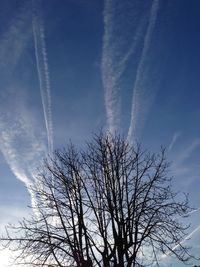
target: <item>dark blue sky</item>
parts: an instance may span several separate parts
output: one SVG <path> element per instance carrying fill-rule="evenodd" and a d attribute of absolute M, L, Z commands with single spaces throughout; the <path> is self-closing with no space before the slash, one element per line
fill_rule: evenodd
<path fill-rule="evenodd" d="M 35 0 L 31 1 L 11 0 L 1 0 L 0 7 L 0 171 L 0 208 L 1 214 L 0 223 L 1 227 L 10 220 L 15 221 L 25 214 L 32 198 L 27 188 L 35 178 L 36 168 L 40 163 L 42 158 L 54 149 L 65 146 L 70 140 L 80 147 L 95 133 L 102 129 L 121 133 L 131 142 L 138 140 L 147 148 L 153 151 L 158 151 L 161 145 L 165 146 L 168 152 L 175 188 L 190 194 L 191 203 L 198 209 L 200 201 L 200 167 L 199 163 L 200 133 L 200 88 L 200 0 L 194 0 L 69 0 Z M 200 242 L 199 220 L 200 216 L 198 211 L 191 215 L 191 241 L 185 241 L 194 244 L 194 251 L 198 251 Z"/>

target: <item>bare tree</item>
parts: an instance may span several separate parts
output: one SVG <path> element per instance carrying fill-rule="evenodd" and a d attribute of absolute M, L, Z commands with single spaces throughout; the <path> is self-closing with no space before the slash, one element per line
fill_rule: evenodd
<path fill-rule="evenodd" d="M 12 227 L 3 239 L 8 247 L 20 252 L 19 259 L 31 266 L 66 266 L 89 267 L 97 266 L 112 267 L 159 266 L 159 255 L 174 256 L 184 263 L 190 256 L 187 249 L 182 242 L 186 236 L 187 227 L 178 220 L 187 215 L 190 210 L 185 194 L 183 200 L 172 189 L 171 180 L 168 176 L 168 164 L 165 157 L 165 152 L 162 148 L 160 154 L 152 154 L 142 150 L 140 146 L 133 147 L 119 136 L 115 136 L 100 134 L 87 144 L 85 151 L 77 151 L 72 144 L 66 150 L 56 151 L 53 159 L 48 159 L 38 177 L 38 182 L 33 189 L 36 198 L 35 215 L 30 219 L 25 219 L 16 227 Z"/>

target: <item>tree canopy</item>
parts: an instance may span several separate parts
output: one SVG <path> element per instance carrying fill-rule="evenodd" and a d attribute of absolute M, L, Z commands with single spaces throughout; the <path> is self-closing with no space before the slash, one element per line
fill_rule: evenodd
<path fill-rule="evenodd" d="M 28 219 L 23 219 L 20 224 L 7 231 L 7 236 L 3 238 L 6 246 L 20 252 L 19 261 L 31 266 L 47 266 L 110 267 L 160 266 L 160 255 L 173 256 L 184 262 L 190 257 L 188 250 L 182 242 L 187 234 L 187 227 L 179 219 L 188 215 L 190 208 L 186 197 L 181 198 L 172 188 L 171 179 L 168 174 L 169 165 L 166 159 L 164 148 L 157 154 L 150 153 L 142 149 L 140 145 L 131 146 L 126 140 L 119 136 L 101 134 L 94 137 L 91 142 L 87 143 L 84 150 L 78 150 L 71 144 L 66 149 L 56 151 L 53 157 L 47 159 L 37 178 L 37 182 L 32 189 L 35 195 L 34 215 Z"/>

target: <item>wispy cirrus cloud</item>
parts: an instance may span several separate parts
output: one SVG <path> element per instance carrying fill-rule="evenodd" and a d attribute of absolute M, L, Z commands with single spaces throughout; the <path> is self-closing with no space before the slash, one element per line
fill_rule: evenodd
<path fill-rule="evenodd" d="M 0 47 L 0 72 L 1 82 L 5 80 L 6 79 L 10 79 L 10 76 L 14 70 L 18 63 L 23 53 L 28 41 L 30 40 L 31 36 L 31 28 L 30 21 L 29 19 L 31 14 L 30 11 L 30 7 L 28 3 L 26 3 L 20 7 L 15 17 L 13 17 L 7 29 L 6 27 L 5 29 L 0 37 L 1 38 Z"/>
<path fill-rule="evenodd" d="M 27 105 L 26 92 L 23 96 L 24 91 L 30 92 L 28 87 L 26 91 L 17 85 L 13 74 L 21 68 L 17 68 L 33 36 L 33 29 L 34 33 L 35 54 L 39 79 L 43 110 L 45 120 L 47 135 L 48 150 L 51 154 L 53 150 L 53 130 L 51 112 L 51 101 L 50 82 L 48 62 L 45 40 L 44 28 L 42 24 L 42 18 L 36 11 L 31 19 L 33 12 L 31 2 L 24 2 L 16 12 L 16 16 L 11 21 L 1 36 L 0 53 L 0 71 L 1 85 L 3 88 L 0 93 L 1 106 L 0 107 L 0 150 L 11 171 L 19 180 L 23 182 L 31 196 L 32 206 L 35 206 L 35 197 L 31 187 L 35 181 L 38 167 L 47 153 L 46 140 L 42 126 L 36 118 L 37 113 Z"/>
<path fill-rule="evenodd" d="M 200 146 L 200 138 L 195 138 L 189 145 L 185 146 L 181 154 L 181 156 L 180 154 L 176 161 L 177 164 L 181 164 L 185 162 L 184 161 L 190 157 L 191 157 L 192 153 Z"/>
<path fill-rule="evenodd" d="M 16 89 L 10 92 L 7 91 L 7 100 L 3 107 L 1 107 L 0 124 L 0 149 L 8 165 L 13 173 L 18 179 L 24 183 L 28 190 L 31 196 L 32 204 L 34 204 L 34 196 L 31 187 L 35 180 L 38 166 L 46 154 L 46 149 L 44 137 L 41 130 L 41 126 L 37 124 L 36 118 L 34 117 L 33 113 L 29 112 L 28 108 L 25 104 L 25 99 L 20 95 L 16 95 Z"/>
<path fill-rule="evenodd" d="M 189 198 L 191 203 L 198 203 L 200 197 L 194 193 L 198 182 L 199 182 L 200 166 L 199 167 L 198 157 L 194 156 L 197 153 L 199 153 L 200 142 L 200 138 L 195 138 L 188 143 L 182 145 L 182 149 L 175 155 L 173 160 L 172 167 L 173 174 L 176 178 L 176 186 L 180 189 L 181 188 L 189 194 Z M 195 218 L 199 213 L 200 209 L 197 204 L 197 208 L 193 210 L 188 214 L 190 216 L 190 221 L 193 225 L 193 229 L 181 242 L 181 243 L 174 247 L 173 250 L 177 248 L 182 244 L 189 241 L 191 239 L 193 240 L 197 234 L 199 234 L 200 227 L 199 222 L 199 217 Z M 178 134 L 174 134 L 171 144 L 172 144 L 172 149 L 174 144 L 180 136 L 179 132 L 176 133 Z M 194 242 L 193 246 L 196 244 Z"/>
<path fill-rule="evenodd" d="M 121 78 L 126 68 L 128 62 L 130 58 L 135 51 L 139 42 L 142 37 L 145 19 L 143 17 L 136 23 L 133 22 L 134 13 L 131 18 L 129 13 L 123 10 L 127 3 L 117 3 L 117 1 L 109 0 L 105 0 L 104 17 L 104 31 L 102 53 L 101 67 L 102 79 L 104 90 L 104 94 L 106 114 L 107 126 L 107 130 L 112 133 L 120 129 L 121 111 L 121 99 L 120 94 L 121 88 L 120 84 Z M 124 28 L 120 29 L 120 25 L 125 21 L 130 21 L 134 24 L 137 24 L 132 38 L 129 43 L 126 39 L 127 36 L 124 36 Z M 126 31 L 129 31 L 129 28 L 126 28 Z"/>
<path fill-rule="evenodd" d="M 48 60 L 46 45 L 45 38 L 45 34 L 44 27 L 41 14 L 39 10 L 39 5 L 34 2 L 33 3 L 33 11 L 32 22 L 34 41 L 35 54 L 37 67 L 38 76 L 41 96 L 42 103 L 45 122 L 47 134 L 48 144 L 49 153 L 52 154 L 53 150 L 53 124 L 52 120 L 51 93 L 50 78 Z"/>
<path fill-rule="evenodd" d="M 9 25 L 8 29 L 5 29 L 1 36 L 0 51 L 0 73 L 2 90 L 0 96 L 1 103 L 0 110 L 0 149 L 8 165 L 15 176 L 25 184 L 31 194 L 30 188 L 32 175 L 32 168 L 30 162 L 32 160 L 26 160 L 31 157 L 28 151 L 22 150 L 22 145 L 26 140 L 29 146 L 36 146 L 35 140 L 32 139 L 32 128 L 27 122 L 26 116 L 27 112 L 25 110 L 19 114 L 17 106 L 20 107 L 19 103 L 11 101 L 11 99 L 18 99 L 17 94 L 19 87 L 11 90 L 7 87 L 12 85 L 12 75 L 16 68 L 27 45 L 31 38 L 31 33 L 30 8 L 28 3 L 24 3 L 17 11 L 15 16 Z M 16 95 L 13 98 L 13 94 L 10 94 L 11 91 Z M 28 171 L 27 166 L 31 166 L 29 169 Z"/>
<path fill-rule="evenodd" d="M 29 2 L 24 2 L 16 11 L 16 16 L 11 21 L 1 36 L 0 51 L 0 68 L 1 86 L 0 99 L 1 103 L 0 110 L 0 150 L 12 172 L 27 188 L 31 196 L 32 203 L 33 205 L 35 200 L 31 188 L 36 176 L 36 170 L 41 161 L 45 156 L 47 152 L 46 147 L 46 139 L 43 133 L 42 126 L 38 124 L 35 113 L 26 105 L 27 100 L 23 92 L 27 91 L 19 87 L 13 77 L 13 73 L 18 69 L 19 63 L 27 47 L 31 40 L 32 35 L 31 6 Z"/>
<path fill-rule="evenodd" d="M 199 155 L 200 140 L 199 138 L 195 138 L 188 143 L 183 143 L 180 150 L 172 156 L 172 162 L 171 167 L 173 174 L 176 178 L 176 187 L 177 185 L 179 189 L 179 191 L 181 187 L 183 191 L 189 191 L 191 200 L 195 199 L 199 196 L 193 193 L 196 189 L 195 183 L 199 181 L 200 168 L 198 160 L 197 162 L 198 157 L 197 152 Z M 197 201 L 196 199 L 195 202 Z"/>
<path fill-rule="evenodd" d="M 152 35 L 156 21 L 158 12 L 159 4 L 159 0 L 153 0 L 152 5 L 150 12 L 149 21 L 144 39 L 144 43 L 141 55 L 136 74 L 136 76 L 133 88 L 133 94 L 131 114 L 130 125 L 129 127 L 127 140 L 132 143 L 137 139 L 137 133 L 142 127 L 144 123 L 145 117 L 149 108 L 154 97 L 155 91 L 151 90 L 151 93 L 147 91 L 151 89 L 147 86 L 148 82 L 148 74 L 146 71 L 147 65 L 147 61 L 146 61 Z"/>

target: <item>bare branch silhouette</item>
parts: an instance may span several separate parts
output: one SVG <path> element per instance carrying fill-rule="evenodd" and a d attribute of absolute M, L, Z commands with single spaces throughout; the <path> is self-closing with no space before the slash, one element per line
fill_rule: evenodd
<path fill-rule="evenodd" d="M 166 159 L 164 149 L 158 154 L 152 154 L 143 150 L 140 145 L 134 146 L 130 145 L 121 137 L 101 134 L 95 136 L 84 151 L 77 151 L 73 145 L 62 151 L 56 151 L 54 157 L 46 160 L 43 168 L 38 176 L 38 182 L 33 188 L 37 201 L 36 208 L 38 214 L 30 219 L 25 219 L 17 226 L 8 229 L 7 236 L 2 238 L 5 246 L 20 252 L 18 261 L 31 266 L 57 266 L 62 267 L 66 266 L 87 267 L 99 266 L 110 267 L 159 266 L 159 255 L 174 256 L 184 263 L 190 258 L 189 249 L 181 242 L 187 235 L 187 227 L 177 219 L 188 215 L 191 210 L 189 207 L 187 197 L 182 200 L 172 189 L 168 172 L 169 165 Z"/>

